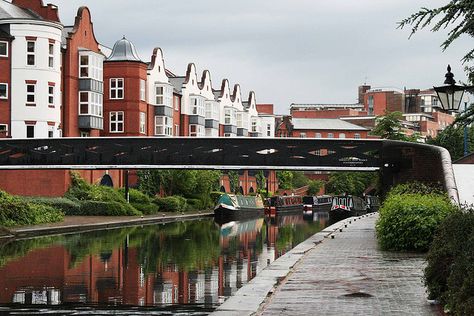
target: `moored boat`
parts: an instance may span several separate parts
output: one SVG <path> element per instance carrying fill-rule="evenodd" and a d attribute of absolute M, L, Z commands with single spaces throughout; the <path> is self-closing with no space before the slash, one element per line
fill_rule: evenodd
<path fill-rule="evenodd" d="M 304 196 L 303 199 L 304 208 L 304 212 L 306 215 L 310 215 L 314 212 L 327 212 L 331 209 L 332 201 L 332 196 L 328 195 L 321 195 L 319 196 Z"/>
<path fill-rule="evenodd" d="M 378 196 L 366 195 L 365 197 L 365 201 L 367 205 L 367 212 L 376 212 L 379 210 L 380 206 L 380 201 Z"/>
<path fill-rule="evenodd" d="M 346 195 L 341 196 L 334 196 L 332 200 L 332 205 L 329 214 L 332 220 L 341 220 L 353 216 L 358 216 L 367 213 L 367 207 L 365 201 L 361 198 L 356 196 Z"/>
<path fill-rule="evenodd" d="M 230 194 L 223 194 L 219 199 L 217 205 L 214 210 L 215 218 L 216 222 L 225 222 L 239 220 L 249 218 L 253 218 L 260 217 L 264 215 L 264 206 L 262 200 L 259 196 L 246 196 Z"/>
<path fill-rule="evenodd" d="M 284 214 L 303 214 L 303 201 L 301 196 L 274 196 L 267 199 L 265 207 L 265 214 L 270 216 L 274 216 Z"/>

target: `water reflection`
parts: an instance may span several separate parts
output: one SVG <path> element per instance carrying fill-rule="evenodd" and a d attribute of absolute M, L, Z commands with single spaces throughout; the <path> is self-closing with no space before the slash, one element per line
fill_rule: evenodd
<path fill-rule="evenodd" d="M 95 309 L 114 306 L 130 306 L 143 307 L 144 313 L 147 307 L 183 308 L 196 314 L 209 312 L 249 281 L 270 263 L 325 226 L 325 218 L 304 219 L 302 215 L 278 217 L 271 220 L 262 218 L 241 222 L 233 222 L 222 225 L 215 224 L 212 219 L 206 220 L 127 228 L 10 242 L 0 246 L 0 304 L 10 309 L 36 306 L 42 306 L 42 312 L 57 307 L 73 310 L 83 306 L 91 306 Z"/>

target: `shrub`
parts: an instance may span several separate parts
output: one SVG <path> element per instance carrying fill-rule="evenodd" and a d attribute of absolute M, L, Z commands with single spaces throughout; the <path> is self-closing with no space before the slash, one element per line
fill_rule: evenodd
<path fill-rule="evenodd" d="M 158 205 L 157 205 L 153 203 L 130 203 L 133 207 L 142 213 L 146 215 L 156 214 L 160 210 Z"/>
<path fill-rule="evenodd" d="M 450 310 L 453 315 L 474 315 L 474 252 L 471 250 L 474 249 L 474 212 L 471 210 L 465 213 L 457 212 L 447 217 L 442 223 L 436 233 L 427 257 L 427 265 L 424 276 L 430 299 L 436 299 Z"/>
<path fill-rule="evenodd" d="M 129 189 L 129 199 L 130 203 L 137 203 L 148 204 L 153 202 L 153 199 L 151 198 L 147 195 L 140 191 L 136 189 Z M 117 190 L 125 199 L 125 188 L 121 188 Z"/>
<path fill-rule="evenodd" d="M 382 249 L 387 250 L 398 250 L 421 251 L 419 252 L 427 251 L 432 241 L 435 230 L 446 216 L 455 211 L 456 207 L 445 196 L 432 194 L 428 195 L 414 194 L 395 195 L 390 193 L 388 197 L 379 211 L 380 215 L 376 225 L 377 236 Z"/>
<path fill-rule="evenodd" d="M 155 198 L 154 203 L 156 203 L 159 207 L 160 211 L 171 212 L 176 211 L 174 212 L 183 211 L 186 209 L 187 202 L 186 204 L 186 199 L 180 196 L 170 196 L 168 197 L 161 197 Z"/>
<path fill-rule="evenodd" d="M 203 201 L 199 199 L 194 199 L 190 198 L 192 199 L 187 199 L 187 210 L 193 211 L 198 210 L 202 210 L 206 209 L 206 206 L 205 206 Z"/>
<path fill-rule="evenodd" d="M 80 214 L 75 215 L 102 216 L 132 216 L 141 215 L 141 213 L 129 204 L 112 201 L 107 202 L 103 201 L 83 201 L 81 203 Z"/>
<path fill-rule="evenodd" d="M 19 225 L 32 225 L 44 223 L 60 221 L 63 219 L 64 215 L 61 211 L 50 206 L 31 203 L 21 198 L 13 196 L 0 190 L 0 224 L 9 227 Z"/>
<path fill-rule="evenodd" d="M 31 203 L 51 206 L 52 207 L 63 212 L 66 215 L 70 215 L 77 214 L 80 210 L 80 203 L 66 198 L 57 198 L 35 197 L 28 197 L 24 199 Z"/>
<path fill-rule="evenodd" d="M 445 193 L 441 184 L 437 183 L 433 183 L 429 184 L 418 182 L 411 182 L 409 183 L 401 184 L 397 185 L 390 190 L 389 195 L 415 194 L 420 194 L 424 195 L 429 194 L 433 194 L 444 195 Z"/>

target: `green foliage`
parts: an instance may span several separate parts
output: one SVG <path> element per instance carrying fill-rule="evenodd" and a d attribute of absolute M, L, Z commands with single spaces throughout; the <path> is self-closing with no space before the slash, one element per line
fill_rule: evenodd
<path fill-rule="evenodd" d="M 370 172 L 371 173 L 349 172 L 342 172 L 338 173 L 332 173 L 329 178 L 329 180 L 326 184 L 326 191 L 329 193 L 338 195 L 339 194 L 346 194 L 360 196 L 364 193 L 365 190 L 371 186 L 375 186 L 378 182 L 378 174 Z"/>
<path fill-rule="evenodd" d="M 142 213 L 148 215 L 155 214 L 159 211 L 159 207 L 153 203 L 153 199 L 144 193 L 136 189 L 131 188 L 129 191 L 129 200 L 131 205 L 136 209 Z M 125 197 L 125 188 L 120 188 L 118 191 L 121 195 Z"/>
<path fill-rule="evenodd" d="M 318 194 L 321 189 L 324 185 L 325 184 L 324 181 L 320 180 L 311 180 L 309 183 L 308 191 L 308 195 L 312 195 L 313 196 Z"/>
<path fill-rule="evenodd" d="M 33 225 L 60 221 L 64 219 L 64 214 L 60 211 L 50 206 L 32 203 L 11 195 L 3 191 L 0 191 L 0 225 L 10 227 L 20 225 Z"/>
<path fill-rule="evenodd" d="M 276 174 L 278 181 L 279 188 L 282 189 L 286 190 L 289 189 L 293 189 L 293 176 L 294 176 L 293 172 L 289 171 L 277 171 Z"/>
<path fill-rule="evenodd" d="M 187 202 L 186 199 L 180 196 L 170 196 L 166 197 L 159 197 L 155 198 L 154 203 L 156 203 L 159 207 L 160 211 L 169 212 L 178 212 L 185 211 L 187 206 Z"/>
<path fill-rule="evenodd" d="M 446 218 L 442 223 L 436 233 L 427 257 L 427 266 L 425 269 L 425 282 L 431 299 L 436 299 L 450 310 L 450 314 L 457 315 L 474 315 L 474 251 L 474 213 L 472 209 L 464 212 L 456 212 Z"/>
<path fill-rule="evenodd" d="M 114 201 L 107 201 L 109 202 L 101 201 L 82 201 L 81 204 L 80 213 L 73 215 L 96 216 L 133 216 L 142 215 L 142 213 L 135 209 L 132 205 L 125 203 L 121 203 Z"/>
<path fill-rule="evenodd" d="M 207 206 L 205 202 L 199 199 L 196 199 L 190 198 L 188 199 L 187 200 L 187 205 L 186 209 L 189 211 L 203 210 L 207 208 Z"/>
<path fill-rule="evenodd" d="M 305 176 L 303 171 L 293 171 L 292 188 L 300 188 L 309 185 L 309 184 L 311 180 L 307 177 Z"/>
<path fill-rule="evenodd" d="M 257 191 L 259 190 L 266 189 L 267 184 L 267 180 L 263 171 L 261 170 L 260 170 L 255 174 L 257 185 Z"/>
<path fill-rule="evenodd" d="M 379 211 L 380 215 L 376 225 L 376 230 L 379 243 L 382 249 L 389 250 L 402 251 L 401 250 L 422 252 L 427 251 L 433 239 L 434 233 L 441 222 L 446 216 L 456 211 L 456 207 L 452 204 L 446 196 L 433 194 L 405 194 L 401 195 L 389 194 Z"/>
<path fill-rule="evenodd" d="M 239 176 L 238 172 L 231 170 L 232 171 L 228 171 L 227 174 L 229 178 L 230 185 L 230 189 L 232 193 L 238 193 L 239 191 Z"/>
<path fill-rule="evenodd" d="M 426 143 L 446 148 L 450 153 L 452 160 L 456 160 L 464 156 L 464 125 L 474 122 L 474 107 L 471 107 L 468 111 L 462 114 L 458 119 L 458 124 L 454 124 L 449 126 L 438 134 L 434 139 L 428 139 Z M 468 152 L 474 152 L 474 125 L 467 127 L 468 136 L 467 140 L 468 146 Z"/>
<path fill-rule="evenodd" d="M 374 128 L 371 133 L 372 135 L 379 136 L 384 139 L 396 140 L 409 141 L 417 141 L 416 135 L 411 137 L 406 136 L 403 132 L 403 128 L 401 122 L 403 120 L 403 116 L 402 112 L 397 111 L 391 112 L 386 111 L 384 115 L 378 116 L 376 118 L 376 124 Z"/>
<path fill-rule="evenodd" d="M 29 202 L 32 203 L 51 206 L 52 207 L 63 212 L 66 215 L 70 215 L 79 213 L 81 205 L 78 201 L 73 201 L 69 199 L 60 197 L 56 198 L 38 197 L 25 197 L 24 199 Z"/>
<path fill-rule="evenodd" d="M 217 191 L 213 191 L 209 194 L 211 201 L 212 205 L 216 205 L 220 197 L 223 193 L 224 192 Z"/>
<path fill-rule="evenodd" d="M 411 36 L 418 31 L 432 25 L 431 31 L 436 32 L 442 29 L 450 28 L 447 39 L 443 42 L 441 46 L 444 51 L 447 48 L 457 39 L 466 33 L 469 37 L 474 37 L 474 7 L 471 0 L 452 0 L 448 3 L 438 8 L 431 9 L 427 8 L 421 8 L 418 12 L 403 20 L 399 23 L 399 27 L 403 28 L 407 26 L 411 26 Z M 463 58 L 463 64 L 473 60 L 474 60 L 474 49 L 471 49 Z M 467 67 L 468 75 L 472 75 L 473 73 L 472 68 Z"/>
<path fill-rule="evenodd" d="M 402 184 L 397 185 L 390 190 L 389 194 L 392 195 L 415 194 L 426 195 L 430 194 L 445 195 L 445 192 L 441 183 L 432 183 L 428 184 L 420 182 L 413 182 Z"/>

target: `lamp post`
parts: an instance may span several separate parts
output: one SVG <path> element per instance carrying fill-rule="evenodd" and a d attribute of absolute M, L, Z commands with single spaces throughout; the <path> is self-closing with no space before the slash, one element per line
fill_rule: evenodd
<path fill-rule="evenodd" d="M 451 73 L 451 68 L 449 64 L 446 71 L 448 71 L 445 76 L 444 86 L 434 87 L 439 99 L 442 107 L 444 111 L 451 112 L 458 112 L 465 91 L 473 89 L 473 86 L 461 86 L 456 84 L 453 73 Z M 468 147 L 467 138 L 468 134 L 467 125 L 464 128 L 464 156 L 468 155 Z M 467 104 L 465 104 L 465 111 L 467 107 Z"/>

